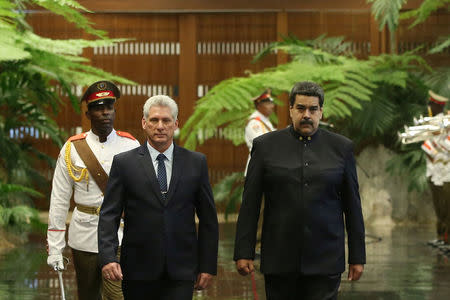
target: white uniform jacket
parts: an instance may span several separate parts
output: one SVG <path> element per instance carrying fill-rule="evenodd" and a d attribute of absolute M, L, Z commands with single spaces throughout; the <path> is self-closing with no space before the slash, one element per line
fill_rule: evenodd
<path fill-rule="evenodd" d="M 245 141 L 249 149 L 249 153 L 251 152 L 253 141 L 253 139 L 265 133 L 270 132 L 275 130 L 275 129 L 269 119 L 257 110 L 250 115 L 249 120 L 245 128 Z M 250 154 L 246 164 L 245 172 L 246 176 L 248 166 L 250 159 Z"/>
<path fill-rule="evenodd" d="M 61 150 L 57 161 L 53 179 L 48 224 L 48 231 L 47 235 L 49 255 L 57 254 L 61 254 L 66 244 L 65 242 L 66 220 L 70 204 L 70 200 L 73 193 L 75 203 L 87 206 L 97 207 L 102 205 L 104 195 L 93 179 L 90 173 L 88 179 L 83 179 L 77 182 L 69 175 L 65 156 L 66 154 L 66 148 L 69 142 L 71 146 L 70 153 L 70 160 L 72 165 L 78 169 L 87 168 L 78 154 L 72 142 L 68 141 L 64 145 Z M 106 142 L 101 143 L 96 135 L 90 131 L 84 134 L 88 145 L 107 174 L 109 174 L 113 158 L 116 154 L 136 148 L 140 145 L 138 141 L 134 139 L 128 134 L 113 130 L 107 138 Z M 97 233 L 97 229 L 99 217 L 97 215 L 84 213 L 75 208 L 69 226 L 68 241 L 68 245 L 72 248 L 83 251 L 98 253 Z M 122 234 L 122 229 L 119 229 L 119 237 L 121 240 Z M 80 176 L 80 172 L 74 171 L 73 175 Z"/>

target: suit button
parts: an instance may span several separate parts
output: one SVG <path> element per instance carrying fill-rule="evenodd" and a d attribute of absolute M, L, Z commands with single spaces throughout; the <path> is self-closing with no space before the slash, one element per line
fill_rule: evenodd
<path fill-rule="evenodd" d="M 304 186 L 307 187 L 308 187 L 308 183 L 304 183 Z"/>
<path fill-rule="evenodd" d="M 304 166 L 305 164 L 305 166 L 309 166 L 308 162 L 305 162 Z"/>

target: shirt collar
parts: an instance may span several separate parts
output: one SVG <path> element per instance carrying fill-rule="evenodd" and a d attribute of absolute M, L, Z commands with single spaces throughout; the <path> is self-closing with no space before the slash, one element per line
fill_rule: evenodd
<path fill-rule="evenodd" d="M 156 161 L 157 156 L 161 153 L 160 152 L 152 147 L 147 140 L 147 147 L 149 151 L 152 161 Z M 173 157 L 174 143 L 172 142 L 168 149 L 161 154 L 164 154 L 169 162 L 172 161 Z"/>
<path fill-rule="evenodd" d="M 294 129 L 293 125 L 291 124 L 289 127 L 289 131 L 296 139 L 304 141 L 314 141 L 320 134 L 321 128 L 318 128 L 316 132 L 311 136 L 303 136 L 298 132 Z"/>
<path fill-rule="evenodd" d="M 93 140 L 98 143 L 101 143 L 98 136 L 94 133 L 93 134 L 92 129 L 87 132 L 87 138 L 89 138 Z M 111 133 L 108 135 L 106 141 L 104 143 L 112 142 L 110 141 L 116 136 L 116 132 L 115 129 L 112 129 Z"/>

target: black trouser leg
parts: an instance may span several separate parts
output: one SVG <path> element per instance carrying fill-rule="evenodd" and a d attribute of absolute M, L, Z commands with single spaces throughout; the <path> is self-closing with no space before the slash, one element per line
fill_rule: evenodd
<path fill-rule="evenodd" d="M 288 274 L 269 274 L 265 275 L 265 282 L 266 296 L 267 300 L 333 300 L 337 299 L 337 296 L 341 278 L 341 274 L 331 275 L 321 275 L 307 276 L 296 273 L 290 273 Z"/>
<path fill-rule="evenodd" d="M 122 286 L 123 294 L 125 300 L 140 300 L 144 299 L 167 300 L 192 300 L 193 294 L 193 281 L 162 279 L 158 280 L 153 280 L 149 281 L 145 280 L 122 280 Z"/>

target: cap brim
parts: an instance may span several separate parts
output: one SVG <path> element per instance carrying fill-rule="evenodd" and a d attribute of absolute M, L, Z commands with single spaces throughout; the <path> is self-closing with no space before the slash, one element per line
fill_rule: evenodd
<path fill-rule="evenodd" d="M 96 106 L 101 105 L 107 104 L 111 104 L 115 103 L 116 99 L 114 98 L 105 98 L 101 99 L 97 99 L 93 101 L 88 103 L 88 107 Z"/>

